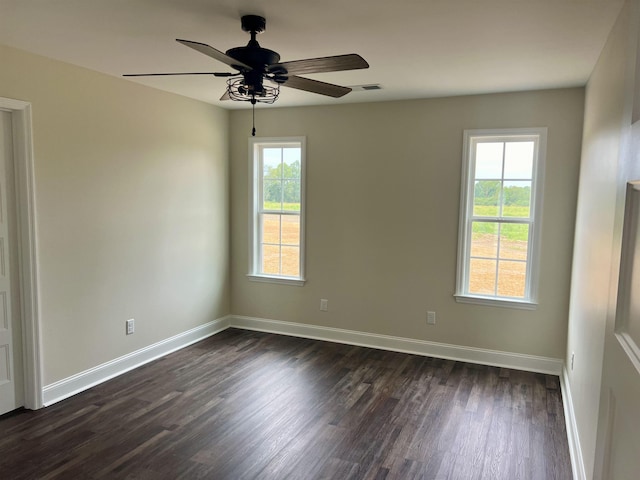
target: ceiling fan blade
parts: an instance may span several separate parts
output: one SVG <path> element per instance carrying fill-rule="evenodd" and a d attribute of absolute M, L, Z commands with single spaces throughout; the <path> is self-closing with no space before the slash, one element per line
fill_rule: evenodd
<path fill-rule="evenodd" d="M 230 97 L 228 91 L 224 91 L 226 92 L 221 96 L 219 100 L 221 101 L 230 100 Z"/>
<path fill-rule="evenodd" d="M 368 68 L 369 64 L 358 54 L 348 54 L 344 55 L 307 59 L 285 62 L 270 65 L 267 69 L 271 72 L 278 73 L 278 69 L 284 68 L 288 74 L 296 75 L 301 74 L 305 74 L 340 71 L 345 70 L 363 69 Z"/>
<path fill-rule="evenodd" d="M 344 96 L 352 90 L 351 88 L 328 83 L 297 76 L 289 76 L 282 84 L 288 87 L 337 98 Z"/>
<path fill-rule="evenodd" d="M 222 72 L 176 72 L 174 73 L 151 73 L 129 74 L 123 74 L 124 77 L 130 77 L 153 76 L 165 76 L 188 75 L 211 75 L 217 77 L 228 77 L 238 75 L 238 73 Z"/>
<path fill-rule="evenodd" d="M 180 39 L 176 39 L 176 41 L 182 44 L 208 56 L 239 70 L 252 70 L 252 67 L 240 61 L 235 59 L 216 49 L 206 44 Z"/>

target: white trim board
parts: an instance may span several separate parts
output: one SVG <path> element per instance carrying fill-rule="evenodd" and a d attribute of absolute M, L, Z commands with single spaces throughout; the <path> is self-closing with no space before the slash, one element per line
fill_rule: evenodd
<path fill-rule="evenodd" d="M 573 480 L 586 480 L 586 474 L 584 466 L 584 461 L 581 449 L 574 409 L 568 374 L 566 368 L 563 368 L 560 378 L 566 428 L 573 475 Z"/>
<path fill-rule="evenodd" d="M 227 316 L 194 328 L 138 350 L 84 371 L 44 387 L 43 392 L 44 407 L 60 401 L 152 361 L 204 339 L 229 328 L 229 317 Z"/>
<path fill-rule="evenodd" d="M 326 327 L 259 318 L 231 315 L 229 326 L 236 328 L 274 333 L 333 342 L 374 348 L 466 362 L 556 375 L 560 376 L 562 372 L 563 361 L 559 359 L 469 347 L 405 338 Z"/>

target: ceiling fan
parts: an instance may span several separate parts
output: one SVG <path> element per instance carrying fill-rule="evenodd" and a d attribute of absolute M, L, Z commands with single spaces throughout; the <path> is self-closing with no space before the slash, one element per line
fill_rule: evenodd
<path fill-rule="evenodd" d="M 257 34 L 262 33 L 266 27 L 266 19 L 256 15 L 246 15 L 241 18 L 242 29 L 250 34 L 251 38 L 246 46 L 228 49 L 225 53 L 206 44 L 182 39 L 175 39 L 180 43 L 221 62 L 236 70 L 238 72 L 190 72 L 166 73 L 124 74 L 128 77 L 145 76 L 193 75 L 212 75 L 218 77 L 228 77 L 226 91 L 220 100 L 248 101 L 255 106 L 256 102 L 273 103 L 278 98 L 280 85 L 336 98 L 344 96 L 352 90 L 351 88 L 298 76 L 298 74 L 308 74 L 368 68 L 369 64 L 358 54 L 350 54 L 282 62 L 278 53 L 260 46 L 256 39 Z"/>

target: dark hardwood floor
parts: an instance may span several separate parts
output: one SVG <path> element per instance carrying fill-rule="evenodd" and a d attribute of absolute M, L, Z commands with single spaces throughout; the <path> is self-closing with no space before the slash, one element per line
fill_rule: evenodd
<path fill-rule="evenodd" d="M 40 411 L 20 411 L 0 417 L 0 479 L 8 479 L 312 479 L 572 479 L 558 377 L 317 341 L 231 329 Z"/>

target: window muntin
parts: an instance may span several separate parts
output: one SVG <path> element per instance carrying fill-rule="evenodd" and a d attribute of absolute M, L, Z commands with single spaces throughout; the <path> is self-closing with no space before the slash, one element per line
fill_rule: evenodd
<path fill-rule="evenodd" d="M 519 306 L 536 303 L 537 270 L 541 198 L 541 180 L 546 130 L 542 129 L 512 130 L 497 131 L 465 131 L 465 156 L 462 191 L 457 286 L 456 296 L 459 301 L 479 300 L 483 303 L 499 302 Z"/>
<path fill-rule="evenodd" d="M 298 284 L 304 280 L 304 266 L 303 262 L 304 244 L 304 138 L 284 139 L 250 139 L 252 182 L 251 226 L 250 277 Z"/>

